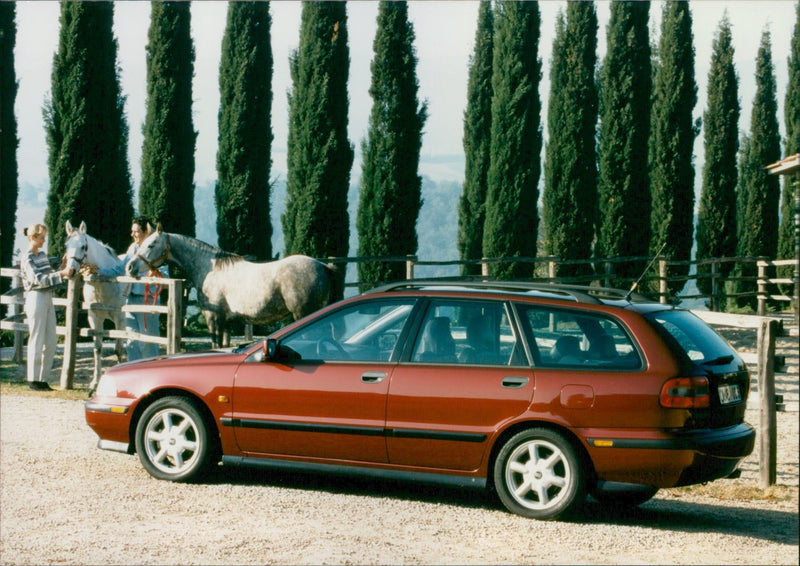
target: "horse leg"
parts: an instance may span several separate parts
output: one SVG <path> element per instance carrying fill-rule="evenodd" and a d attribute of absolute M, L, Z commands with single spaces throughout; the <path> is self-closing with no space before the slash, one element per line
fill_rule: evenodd
<path fill-rule="evenodd" d="M 220 339 L 218 325 L 218 319 L 217 314 L 211 311 L 205 310 L 204 309 L 203 314 L 206 321 L 209 332 L 212 342 L 212 348 L 220 347 L 221 342 Z"/>
<path fill-rule="evenodd" d="M 121 363 L 127 359 L 127 354 L 124 347 L 123 339 L 117 338 L 115 341 L 115 353 L 118 363 Z M 121 331 L 125 329 L 123 311 L 119 311 L 113 318 L 113 322 L 116 330 Z"/>
<path fill-rule="evenodd" d="M 94 334 L 93 338 L 94 344 L 94 363 L 93 376 L 89 386 L 89 395 L 91 396 L 96 389 L 101 372 L 102 362 L 102 337 L 98 334 Z M 90 313 L 89 318 L 89 326 L 92 331 L 97 331 L 98 327 L 102 328 L 102 320 L 99 321 L 94 313 Z"/>

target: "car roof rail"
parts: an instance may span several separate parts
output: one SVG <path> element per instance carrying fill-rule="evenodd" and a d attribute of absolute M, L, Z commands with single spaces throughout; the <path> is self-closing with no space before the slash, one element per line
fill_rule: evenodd
<path fill-rule="evenodd" d="M 535 282 L 535 281 L 483 280 L 470 280 L 446 278 L 440 279 L 415 279 L 398 281 L 382 285 L 366 292 L 369 293 L 378 293 L 436 287 L 443 287 L 467 289 L 477 289 L 517 292 L 539 291 L 568 297 L 576 302 L 595 304 L 602 303 L 601 299 L 616 300 L 623 300 L 627 302 L 653 302 L 641 294 L 614 288 L 572 284 Z"/>

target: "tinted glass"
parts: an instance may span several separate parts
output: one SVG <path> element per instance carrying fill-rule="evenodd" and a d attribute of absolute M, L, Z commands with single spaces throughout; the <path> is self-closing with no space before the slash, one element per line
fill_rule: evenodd
<path fill-rule="evenodd" d="M 728 362 L 734 360 L 735 352 L 727 342 L 705 323 L 694 315 L 687 311 L 675 310 L 671 311 L 663 311 L 651 314 L 647 318 L 654 322 L 674 339 L 690 360 L 699 363 L 722 361 Z"/>
<path fill-rule="evenodd" d="M 533 305 L 516 305 L 520 312 L 523 326 L 534 354 L 535 365 L 542 367 L 578 367 L 584 369 L 609 369 L 630 370 L 642 368 L 641 358 L 630 337 L 619 322 L 603 315 L 567 310 L 543 308 Z"/>
<path fill-rule="evenodd" d="M 414 300 L 371 301 L 349 306 L 336 311 L 304 327 L 281 342 L 281 349 L 288 348 L 299 356 L 301 360 L 350 360 L 354 361 L 389 362 L 397 345 L 400 334 L 413 308 Z"/>
<path fill-rule="evenodd" d="M 480 365 L 525 365 L 525 358 L 518 346 L 518 340 L 512 327 L 504 302 L 474 301 L 432 300 L 427 310 L 414 346 L 411 361 L 426 363 L 446 363 Z"/>

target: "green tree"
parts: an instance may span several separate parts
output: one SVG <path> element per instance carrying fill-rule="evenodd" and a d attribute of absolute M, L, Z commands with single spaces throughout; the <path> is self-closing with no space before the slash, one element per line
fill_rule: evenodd
<path fill-rule="evenodd" d="M 191 236 L 195 236 L 194 186 L 196 134 L 192 119 L 192 84 L 195 54 L 190 32 L 190 2 L 151 2 L 151 19 L 146 50 L 147 76 L 147 108 L 143 129 L 144 139 L 142 151 L 142 175 L 139 196 L 139 211 L 153 221 L 160 221 L 167 230 Z"/>
<path fill-rule="evenodd" d="M 243 255 L 252 255 L 261 260 L 272 259 L 270 204 L 270 192 L 271 146 L 273 138 L 271 120 L 273 59 L 270 40 L 271 19 L 268 2 L 229 2 L 226 28 L 223 40 L 219 80 L 220 98 L 217 164 L 218 180 L 215 191 L 218 243 L 221 248 Z"/>
<path fill-rule="evenodd" d="M 128 131 L 124 116 L 124 98 L 121 93 L 117 60 L 117 42 L 113 34 L 113 2 L 65 2 L 60 4 L 59 46 L 54 56 L 50 100 L 45 103 L 44 116 L 48 145 L 48 162 L 50 185 L 45 221 L 49 232 L 48 249 L 49 255 L 61 255 L 66 236 L 64 228 L 67 219 L 74 224 L 86 221 L 93 236 L 123 250 L 129 241 L 128 228 L 133 212 L 131 183 L 127 157 Z"/>
<path fill-rule="evenodd" d="M 776 81 L 771 51 L 771 34 L 766 30 L 762 35 L 756 62 L 756 91 L 752 109 L 749 139 L 743 144 L 737 200 L 737 255 L 745 257 L 756 257 L 763 256 L 774 258 L 777 251 L 778 210 L 780 189 L 778 177 L 767 172 L 765 166 L 780 160 L 781 155 L 779 127 L 777 117 Z M 755 275 L 755 268 L 748 263 L 741 274 L 748 276 Z M 746 282 L 743 290 L 752 291 L 755 287 L 754 283 Z M 739 303 L 754 304 L 754 300 L 749 298 Z"/>
<path fill-rule="evenodd" d="M 467 107 L 464 114 L 464 126 L 463 143 L 465 158 L 465 178 L 459 203 L 457 244 L 460 260 L 476 260 L 481 258 L 487 186 L 487 179 L 490 162 L 492 81 L 492 65 L 494 26 L 491 2 L 484 0 L 479 4 L 479 9 L 474 51 L 470 59 L 467 98 Z M 481 274 L 481 267 L 477 264 L 462 265 L 462 275 Z"/>
<path fill-rule="evenodd" d="M 486 212 L 483 245 L 483 255 L 490 258 L 509 257 L 535 257 L 537 253 L 538 215 L 537 207 L 542 139 L 540 120 L 541 106 L 538 89 L 541 76 L 541 62 L 537 56 L 540 32 L 540 14 L 537 2 L 502 1 L 495 4 L 495 43 L 493 52 L 491 162 L 488 174 Z M 530 277 L 533 271 L 529 263 L 512 262 L 492 264 L 490 271 L 496 278 L 513 278 Z"/>
<path fill-rule="evenodd" d="M 726 14 L 721 21 L 713 42 L 711 64 L 708 76 L 707 105 L 703 118 L 704 142 L 704 163 L 702 175 L 702 187 L 698 214 L 696 259 L 701 260 L 713 258 L 732 257 L 736 254 L 736 189 L 738 177 L 737 158 L 739 147 L 739 134 L 738 125 L 740 113 L 738 94 L 738 79 L 734 64 L 734 53 L 730 23 Z M 712 269 L 706 264 L 699 264 L 698 269 L 698 289 L 707 294 L 712 291 L 711 281 L 706 277 Z M 731 267 L 731 263 L 721 263 L 720 275 L 728 277 Z"/>
<path fill-rule="evenodd" d="M 595 256 L 600 257 L 621 257 L 644 256 L 649 253 L 651 199 L 648 169 L 648 143 L 650 127 L 651 53 L 648 35 L 649 2 L 628 2 L 616 0 L 611 4 L 607 38 L 607 52 L 604 60 L 601 79 L 599 159 L 599 221 Z M 645 262 L 620 263 L 615 269 L 618 278 L 630 279 L 640 276 Z"/>
<path fill-rule="evenodd" d="M 587 259 L 591 257 L 597 213 L 597 156 L 595 142 L 598 111 L 598 98 L 595 76 L 598 22 L 594 2 L 568 2 L 565 22 L 563 12 L 558 14 L 550 75 L 551 82 L 548 109 L 548 141 L 546 149 L 544 194 L 543 199 L 543 221 L 545 229 L 544 252 L 564 260 Z M 588 266 L 561 265 L 558 276 L 575 277 L 588 272 Z"/>
<path fill-rule="evenodd" d="M 785 157 L 800 153 L 800 1 L 796 6 L 797 17 L 791 43 L 791 51 L 787 59 L 789 81 L 785 98 L 784 111 L 786 135 L 785 146 Z M 781 218 L 777 256 L 778 259 L 789 259 L 795 257 L 796 250 L 795 231 L 795 199 L 796 191 L 800 191 L 798 175 L 785 176 L 781 204 Z M 794 269 L 791 265 L 780 269 L 780 276 L 787 278 L 792 277 Z"/>
<path fill-rule="evenodd" d="M 293 89 L 289 94 L 288 170 L 287 177 L 287 207 L 282 217 L 283 230 L 287 255 L 300 253 L 319 258 L 330 256 L 346 256 L 349 248 L 349 221 L 347 196 L 354 151 L 347 137 L 348 107 L 347 85 L 349 76 L 349 55 L 346 4 L 342 2 L 303 2 L 299 48 L 289 57 Z M 340 269 L 337 296 L 343 293 L 344 270 Z"/>
<path fill-rule="evenodd" d="M 691 12 L 687 1 L 665 2 L 662 13 L 661 34 L 657 55 L 651 114 L 650 155 L 650 178 L 652 199 L 650 254 L 660 253 L 671 260 L 686 262 L 690 261 L 693 242 L 694 210 L 694 178 L 693 150 L 695 138 L 699 132 L 699 124 L 695 126 L 692 114 L 697 101 L 697 87 L 695 82 L 694 65 L 695 54 L 693 44 Z M 687 263 L 672 267 L 673 275 L 686 276 L 690 270 Z M 675 295 L 682 289 L 685 282 L 669 282 L 669 291 Z"/>
<path fill-rule="evenodd" d="M 0 266 L 8 268 L 12 264 L 18 192 L 18 175 L 17 152 L 18 144 L 16 116 L 14 110 L 18 86 L 14 63 L 14 50 L 16 42 L 16 5 L 12 2 L 1 2 L 0 7 L 0 202 L 2 206 L 0 210 Z M 0 294 L 9 287 L 9 280 L 3 277 L 0 281 Z"/>
<path fill-rule="evenodd" d="M 416 224 L 422 203 L 421 192 L 421 179 L 418 169 L 423 127 L 427 117 L 427 104 L 418 102 L 417 58 L 414 46 L 415 32 L 409 20 L 406 2 L 381 1 L 378 9 L 377 28 L 373 48 L 370 93 L 373 101 L 366 140 L 362 141 L 363 162 L 356 224 L 359 238 L 359 255 L 398 257 L 416 253 L 418 243 L 416 231 Z M 359 281 L 370 283 L 403 279 L 405 275 L 405 265 L 395 262 L 372 262 L 358 264 Z"/>

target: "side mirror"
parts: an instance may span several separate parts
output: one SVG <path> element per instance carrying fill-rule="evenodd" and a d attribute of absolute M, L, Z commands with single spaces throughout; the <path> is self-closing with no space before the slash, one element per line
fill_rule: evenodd
<path fill-rule="evenodd" d="M 279 345 L 277 340 L 273 338 L 268 338 L 264 343 L 264 360 L 277 360 L 279 353 Z"/>

